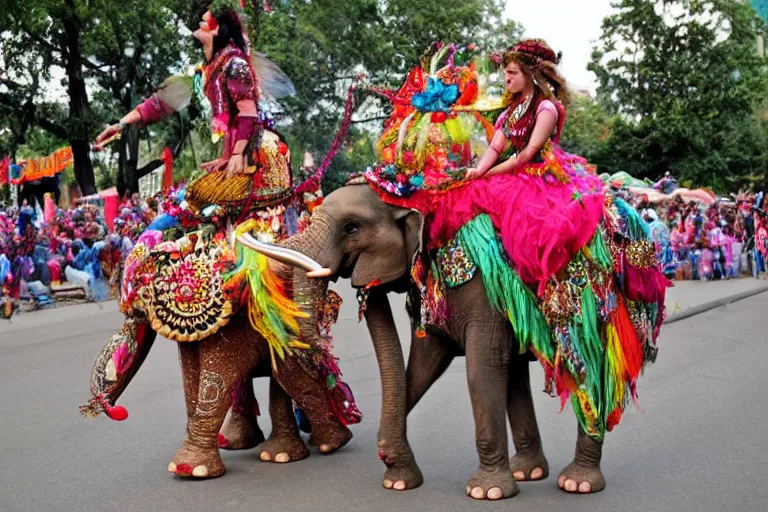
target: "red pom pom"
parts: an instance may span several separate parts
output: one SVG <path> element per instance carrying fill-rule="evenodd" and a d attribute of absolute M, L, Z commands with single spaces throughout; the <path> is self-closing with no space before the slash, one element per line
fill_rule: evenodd
<path fill-rule="evenodd" d="M 105 412 L 110 419 L 117 421 L 121 421 L 125 420 L 128 416 L 128 411 L 122 406 L 117 406 L 113 407 L 105 406 Z"/>
<path fill-rule="evenodd" d="M 288 147 L 285 143 L 281 142 L 280 142 L 278 146 L 278 151 L 279 151 L 281 155 L 285 156 L 288 152 Z"/>

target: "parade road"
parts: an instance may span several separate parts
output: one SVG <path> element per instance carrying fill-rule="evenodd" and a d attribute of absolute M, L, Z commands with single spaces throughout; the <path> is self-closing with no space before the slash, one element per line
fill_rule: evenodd
<path fill-rule="evenodd" d="M 378 368 L 364 323 L 358 323 L 355 295 L 346 285 L 338 287 L 345 301 L 339 322 L 334 329 L 336 350 L 346 382 L 350 384 L 364 416 L 363 423 L 351 427 L 355 437 L 347 446 L 334 455 L 320 456 L 314 448 L 310 459 L 285 465 L 260 462 L 257 451 L 222 452 L 228 473 L 212 481 L 181 480 L 165 470 L 184 438 L 185 420 L 184 400 L 175 344 L 159 338 L 138 374 L 119 402 L 131 415 L 121 424 L 103 416 L 86 421 L 77 410 L 89 397 L 89 378 L 94 358 L 123 321 L 114 303 L 84 305 L 19 315 L 10 323 L 0 323 L 0 512 L 279 511 L 345 512 L 390 511 L 444 512 L 469 510 L 588 511 L 706 511 L 751 512 L 765 509 L 768 498 L 767 474 L 768 372 L 766 367 L 768 294 L 759 295 L 663 327 L 657 364 L 648 366 L 639 384 L 640 413 L 630 404 L 621 425 L 607 436 L 603 462 L 607 490 L 593 496 L 572 496 L 556 488 L 557 473 L 572 459 L 577 428 L 570 407 L 558 414 L 559 401 L 543 393 L 543 373 L 537 363 L 532 375 L 537 412 L 552 475 L 543 482 L 522 484 L 519 496 L 499 503 L 476 502 L 465 496 L 464 487 L 478 462 L 463 358 L 455 362 L 408 418 L 409 439 L 426 480 L 421 488 L 403 493 L 385 490 L 380 483 L 385 467 L 377 458 L 376 438 L 381 397 Z M 266 435 L 269 431 L 267 379 L 256 380 L 256 392 L 263 414 L 259 421 Z M 402 296 L 392 298 L 406 355 L 409 340 Z"/>

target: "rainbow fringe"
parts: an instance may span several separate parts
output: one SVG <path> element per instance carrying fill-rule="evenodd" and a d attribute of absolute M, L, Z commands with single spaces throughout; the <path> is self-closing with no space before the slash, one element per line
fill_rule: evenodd
<path fill-rule="evenodd" d="M 300 332 L 297 319 L 307 317 L 291 299 L 282 281 L 269 267 L 267 257 L 236 242 L 237 262 L 236 269 L 223 277 L 228 288 L 242 291 L 241 305 L 247 303 L 249 320 L 252 327 L 266 339 L 269 345 L 273 368 L 276 366 L 276 354 L 282 361 L 286 354 L 292 355 L 292 348 L 307 349 L 311 347 L 307 344 L 300 342 L 296 339 Z M 261 222 L 251 219 L 237 226 L 236 234 L 257 230 L 267 230 L 266 226 Z"/>
<path fill-rule="evenodd" d="M 663 314 L 663 304 L 627 300 L 623 291 L 615 256 L 599 228 L 591 241 L 572 259 L 563 282 L 568 281 L 571 291 L 570 297 L 576 311 L 565 324 L 550 324 L 542 310 L 543 302 L 521 280 L 511 266 L 490 218 L 486 215 L 479 215 L 459 230 L 459 241 L 464 251 L 481 271 L 489 300 L 494 307 L 508 317 L 523 354 L 526 349 L 532 350 L 543 365 L 547 376 L 547 391 L 561 398 L 561 410 L 569 397 L 581 428 L 592 437 L 602 440 L 603 436 L 620 422 L 624 409 L 630 398 L 636 401 L 636 382 L 645 362 L 655 358 L 655 341 Z M 617 204 L 620 231 L 631 241 L 646 240 L 648 235 L 646 225 L 633 210 L 624 204 Z"/>

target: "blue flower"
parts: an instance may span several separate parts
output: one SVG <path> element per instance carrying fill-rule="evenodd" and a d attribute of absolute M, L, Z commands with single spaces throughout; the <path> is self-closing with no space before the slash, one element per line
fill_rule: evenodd
<path fill-rule="evenodd" d="M 427 88 L 424 93 L 419 93 L 414 95 L 411 102 L 415 109 L 424 112 L 449 112 L 451 107 L 457 100 L 459 96 L 458 86 L 454 84 L 448 86 L 434 77 L 429 77 Z"/>
<path fill-rule="evenodd" d="M 412 175 L 409 180 L 410 184 L 417 188 L 421 186 L 423 184 L 424 180 L 424 179 L 423 175 L 417 174 L 416 175 Z"/>

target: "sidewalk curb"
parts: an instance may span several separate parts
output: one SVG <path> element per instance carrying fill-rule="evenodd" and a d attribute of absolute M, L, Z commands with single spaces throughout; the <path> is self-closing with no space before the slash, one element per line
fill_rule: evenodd
<path fill-rule="evenodd" d="M 672 323 L 698 315 L 707 311 L 763 293 L 768 291 L 768 282 L 761 286 L 740 293 L 727 296 L 686 309 L 679 312 L 675 312 L 667 316 L 663 323 L 664 325 Z"/>

